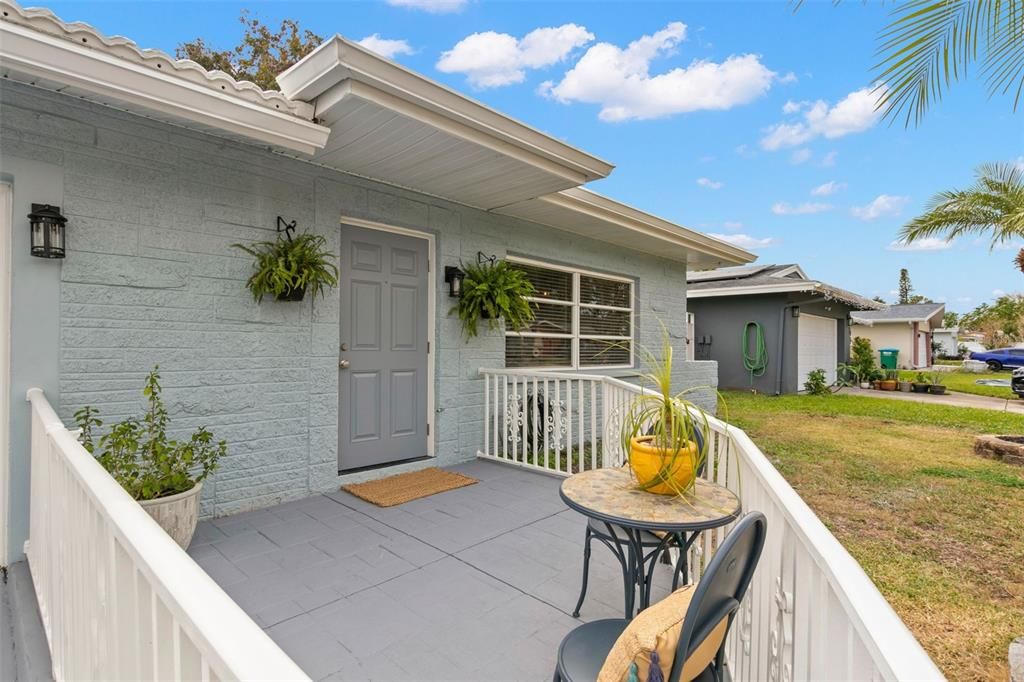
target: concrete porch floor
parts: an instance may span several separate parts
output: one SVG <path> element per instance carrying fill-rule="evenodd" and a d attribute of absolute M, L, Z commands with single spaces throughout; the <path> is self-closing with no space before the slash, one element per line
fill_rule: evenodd
<path fill-rule="evenodd" d="M 565 506 L 557 494 L 561 479 L 478 460 L 451 468 L 481 481 L 477 484 L 390 508 L 379 508 L 343 492 L 320 495 L 271 508 L 202 522 L 188 552 L 314 680 L 550 680 L 560 638 L 580 622 L 570 616 L 580 588 L 585 520 Z M 622 616 L 623 590 L 620 568 L 609 550 L 594 542 L 590 586 L 580 621 Z M 669 567 L 659 565 L 654 599 L 666 595 L 671 580 Z"/>

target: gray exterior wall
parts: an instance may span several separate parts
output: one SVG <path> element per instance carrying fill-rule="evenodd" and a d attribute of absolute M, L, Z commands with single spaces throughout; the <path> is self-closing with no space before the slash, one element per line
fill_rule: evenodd
<path fill-rule="evenodd" d="M 799 391 L 797 359 L 798 347 L 798 318 L 794 317 L 790 306 L 797 305 L 802 313 L 837 319 L 837 358 L 840 363 L 848 361 L 850 340 L 848 317 L 850 309 L 848 305 L 798 293 L 750 296 L 725 296 L 713 298 L 697 298 L 689 300 L 689 309 L 694 315 L 696 349 L 695 354 L 697 360 L 711 360 L 718 364 L 719 386 L 724 389 L 755 389 L 761 393 L 791 393 Z M 750 373 L 744 369 L 742 341 L 744 326 L 748 321 L 759 322 L 763 328 L 768 356 L 768 369 L 762 376 L 751 379 Z M 779 370 L 780 319 L 784 327 L 781 378 Z M 712 337 L 711 345 L 700 346 L 701 337 Z"/>
<path fill-rule="evenodd" d="M 140 410 L 142 377 L 159 363 L 174 428 L 182 432 L 204 425 L 229 443 L 229 454 L 204 490 L 202 512 L 205 516 L 229 514 L 337 488 L 337 425 L 338 293 L 316 302 L 254 304 L 244 285 L 252 262 L 229 244 L 273 238 L 276 216 L 297 220 L 300 229 L 324 233 L 336 254 L 342 215 L 435 233 L 437 240 L 434 271 L 438 310 L 435 341 L 435 454 L 440 465 L 472 458 L 482 443 L 482 383 L 477 368 L 503 366 L 504 336 L 491 333 L 466 344 L 457 319 L 446 316 L 451 303 L 443 279 L 443 266 L 474 259 L 478 251 L 501 256 L 511 253 L 638 277 L 636 310 L 638 342 L 659 347 L 661 319 L 685 358 L 685 265 L 326 169 L 320 166 L 6 81 L 0 85 L 0 172 L 14 183 L 16 244 L 14 269 L 13 332 L 11 560 L 18 560 L 27 531 L 27 459 L 28 409 L 23 397 L 29 385 L 41 385 L 65 422 L 84 404 L 97 406 L 107 423 Z M 68 219 L 69 256 L 62 262 L 30 258 L 25 240 L 27 204 L 33 201 L 57 202 Z M 715 363 L 679 363 L 678 386 L 704 386 L 695 400 L 714 410 Z M 614 372 L 628 378 L 635 370 Z"/>

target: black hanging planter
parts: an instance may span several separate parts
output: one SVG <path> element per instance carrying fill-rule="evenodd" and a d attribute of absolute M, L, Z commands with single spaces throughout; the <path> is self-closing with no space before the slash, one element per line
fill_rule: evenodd
<path fill-rule="evenodd" d="M 298 302 L 303 300 L 306 292 L 306 287 L 304 286 L 293 288 L 276 296 L 276 300 L 284 302 Z"/>

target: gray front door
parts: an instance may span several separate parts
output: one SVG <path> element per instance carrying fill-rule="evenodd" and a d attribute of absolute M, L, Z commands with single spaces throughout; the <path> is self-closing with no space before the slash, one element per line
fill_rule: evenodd
<path fill-rule="evenodd" d="M 427 386 L 428 244 L 426 240 L 389 232 L 341 225 L 341 233 L 339 407 L 339 470 L 349 470 L 427 456 Z"/>

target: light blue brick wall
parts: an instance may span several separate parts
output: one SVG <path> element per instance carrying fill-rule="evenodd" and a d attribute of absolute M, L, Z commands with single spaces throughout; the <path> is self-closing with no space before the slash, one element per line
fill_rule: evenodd
<path fill-rule="evenodd" d="M 638 277 L 639 341 L 655 347 L 660 343 L 659 318 L 667 325 L 677 345 L 677 357 L 684 357 L 685 267 L 680 264 L 351 176 L 297 160 L 24 86 L 4 82 L 0 88 L 0 139 L 3 156 L 44 160 L 63 176 L 63 212 L 68 218 L 69 257 L 61 264 L 34 262 L 60 280 L 59 395 L 51 395 L 65 421 L 83 404 L 98 406 L 108 421 L 140 410 L 140 384 L 146 371 L 159 362 L 174 426 L 184 431 L 204 424 L 229 442 L 229 454 L 204 492 L 203 514 L 223 515 L 335 488 L 338 481 L 336 464 L 338 309 L 337 291 L 316 302 L 254 304 L 244 286 L 252 262 L 229 247 L 231 243 L 273 238 L 276 216 L 297 220 L 300 229 L 324 233 L 337 253 L 341 215 L 429 231 L 437 237 L 434 274 L 438 305 L 436 337 L 436 455 L 442 464 L 473 457 L 482 442 L 482 385 L 477 368 L 503 365 L 503 336 L 491 332 L 467 344 L 456 319 L 446 316 L 450 304 L 443 281 L 443 266 L 475 259 L 478 251 L 501 256 L 512 253 Z M 714 363 L 678 363 L 679 386 L 707 386 L 696 399 L 713 408 Z M 16 193 L 31 190 L 16 184 Z"/>

